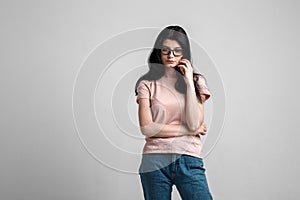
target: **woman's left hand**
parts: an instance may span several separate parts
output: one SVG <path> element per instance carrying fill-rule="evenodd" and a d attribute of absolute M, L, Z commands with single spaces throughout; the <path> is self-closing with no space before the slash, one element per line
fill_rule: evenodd
<path fill-rule="evenodd" d="M 183 75 L 186 82 L 188 81 L 192 81 L 190 82 L 193 83 L 193 69 L 189 60 L 185 59 L 183 59 L 179 62 L 181 63 L 183 63 L 178 65 L 178 66 L 180 69 Z"/>
<path fill-rule="evenodd" d="M 200 127 L 198 131 L 201 135 L 206 135 L 207 131 L 207 128 L 205 123 L 203 122 Z"/>

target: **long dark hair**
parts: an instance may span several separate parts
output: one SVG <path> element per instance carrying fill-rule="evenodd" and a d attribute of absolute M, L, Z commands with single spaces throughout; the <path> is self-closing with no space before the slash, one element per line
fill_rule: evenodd
<path fill-rule="evenodd" d="M 164 40 L 168 39 L 177 41 L 181 47 L 183 51 L 183 58 L 188 59 L 192 64 L 191 57 L 191 53 L 189 40 L 187 35 L 185 31 L 182 27 L 178 26 L 168 26 L 161 31 L 158 36 L 155 42 L 154 46 L 148 59 L 149 71 L 138 79 L 135 86 L 135 95 L 139 94 L 138 93 L 137 88 L 139 84 L 142 80 L 158 80 L 164 75 L 165 71 L 165 67 L 162 63 L 161 54 L 161 48 Z M 183 77 L 180 73 L 176 73 L 177 79 L 175 86 L 176 90 L 182 93 L 186 94 L 186 84 Z M 196 83 L 195 86 L 196 94 L 201 103 L 202 103 L 201 97 L 199 91 L 199 87 Z M 195 72 L 193 76 L 198 75 L 203 76 Z M 195 77 L 193 81 L 196 81 Z"/>

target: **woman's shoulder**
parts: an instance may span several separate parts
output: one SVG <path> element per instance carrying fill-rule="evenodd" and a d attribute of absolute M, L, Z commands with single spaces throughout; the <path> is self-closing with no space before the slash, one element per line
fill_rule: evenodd
<path fill-rule="evenodd" d="M 206 81 L 205 77 L 201 74 L 199 73 L 194 73 L 193 75 L 194 81 Z"/>
<path fill-rule="evenodd" d="M 151 80 L 146 80 L 145 79 L 141 80 L 138 84 L 138 88 L 137 86 L 136 93 L 137 97 L 136 102 L 139 103 L 139 99 L 142 98 L 150 99 L 152 95 L 153 91 L 153 81 Z"/>
<path fill-rule="evenodd" d="M 200 74 L 196 73 L 198 74 L 194 74 L 193 77 L 195 83 L 202 86 L 206 86 L 207 85 L 207 81 L 205 77 L 203 76 L 205 75 Z"/>
<path fill-rule="evenodd" d="M 148 80 L 144 79 L 140 81 L 138 87 L 142 86 L 146 86 L 150 88 L 154 83 L 156 81 L 152 80 Z"/>
<path fill-rule="evenodd" d="M 194 74 L 194 80 L 196 88 L 197 91 L 198 89 L 198 93 L 202 95 L 205 95 L 206 100 L 210 98 L 211 94 L 209 90 L 207 85 L 206 78 L 201 74 Z"/>

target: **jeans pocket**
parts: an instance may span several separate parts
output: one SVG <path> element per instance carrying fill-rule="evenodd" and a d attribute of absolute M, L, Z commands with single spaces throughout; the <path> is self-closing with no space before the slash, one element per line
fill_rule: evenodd
<path fill-rule="evenodd" d="M 202 159 L 200 158 L 190 156 L 186 158 L 185 161 L 186 168 L 189 170 L 199 170 L 204 173 L 205 171 L 205 170 Z"/>
<path fill-rule="evenodd" d="M 191 170 L 198 170 L 202 172 L 203 173 L 204 173 L 206 169 L 198 163 L 189 163 L 187 166 L 188 169 Z"/>

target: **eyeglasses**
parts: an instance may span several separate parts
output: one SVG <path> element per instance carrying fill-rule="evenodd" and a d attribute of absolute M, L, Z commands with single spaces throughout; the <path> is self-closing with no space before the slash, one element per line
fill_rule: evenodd
<path fill-rule="evenodd" d="M 164 46 L 162 47 L 161 48 L 161 53 L 164 55 L 169 55 L 170 53 L 171 52 L 172 52 L 174 56 L 178 57 L 183 55 L 183 53 L 182 48 L 176 48 L 172 50 L 168 47 Z"/>

